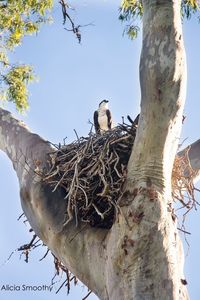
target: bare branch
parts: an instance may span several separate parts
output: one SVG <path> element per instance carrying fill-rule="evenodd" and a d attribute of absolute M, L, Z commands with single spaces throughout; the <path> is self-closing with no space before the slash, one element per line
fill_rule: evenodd
<path fill-rule="evenodd" d="M 68 4 L 68 3 L 63 0 L 60 0 L 59 2 L 61 6 L 62 10 L 63 18 L 63 25 L 65 25 L 67 20 L 69 21 L 71 27 L 70 29 L 66 28 L 64 28 L 65 30 L 73 32 L 78 40 L 79 44 L 81 43 L 81 38 L 82 38 L 80 30 L 81 27 L 93 26 L 94 25 L 93 23 L 89 23 L 84 25 L 76 25 L 70 16 L 67 11 L 70 7 L 71 8 Z"/>
<path fill-rule="evenodd" d="M 92 292 L 93 291 L 89 291 L 87 295 L 83 298 L 82 299 L 82 300 L 86 300 Z"/>

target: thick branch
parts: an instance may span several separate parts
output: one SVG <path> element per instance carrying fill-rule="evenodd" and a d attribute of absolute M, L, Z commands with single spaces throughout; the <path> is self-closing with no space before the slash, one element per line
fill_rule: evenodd
<path fill-rule="evenodd" d="M 12 161 L 19 180 L 21 201 L 22 207 L 29 222 L 35 232 L 68 269 L 99 296 L 103 299 L 107 299 L 104 278 L 104 253 L 103 240 L 107 232 L 106 230 L 94 229 L 87 225 L 75 227 L 74 222 L 70 222 L 67 226 L 63 227 L 67 203 L 66 205 L 65 195 L 60 188 L 53 193 L 51 188 L 43 182 L 40 173 L 44 171 L 48 166 L 49 153 L 53 150 L 49 143 L 36 134 L 30 132 L 28 128 L 21 122 L 12 117 L 10 113 L 0 108 L 0 149 L 4 151 Z"/>
<path fill-rule="evenodd" d="M 15 170 L 17 174 L 21 188 L 28 181 L 31 176 L 35 176 L 35 172 L 44 169 L 47 165 L 47 154 L 53 150 L 49 143 L 36 134 L 32 133 L 24 123 L 14 118 L 13 117 L 10 112 L 0 109 L 0 149 L 6 153 L 12 162 Z"/>

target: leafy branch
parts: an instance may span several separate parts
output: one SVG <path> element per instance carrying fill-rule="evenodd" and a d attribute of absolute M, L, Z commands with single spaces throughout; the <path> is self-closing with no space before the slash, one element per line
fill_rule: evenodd
<path fill-rule="evenodd" d="M 31 0 L 1 0 L 0 3 L 0 85 L 0 100 L 13 102 L 16 106 L 17 110 L 22 111 L 28 108 L 28 92 L 27 85 L 34 80 L 33 68 L 27 65 L 11 64 L 9 60 L 9 53 L 14 50 L 14 48 L 22 43 L 24 36 L 33 34 L 38 32 L 41 25 L 42 24 L 50 21 L 49 13 L 53 5 L 53 0 L 37 0 L 39 1 Z"/>

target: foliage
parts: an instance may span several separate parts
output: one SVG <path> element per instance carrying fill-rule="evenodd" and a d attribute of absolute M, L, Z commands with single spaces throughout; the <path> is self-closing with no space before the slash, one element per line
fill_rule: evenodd
<path fill-rule="evenodd" d="M 129 24 L 125 26 L 124 33 L 127 33 L 130 38 L 133 39 L 137 37 L 139 31 L 139 27 L 136 22 L 136 20 L 140 19 L 142 17 L 143 13 L 142 0 L 122 0 L 121 2 L 119 18 L 122 22 L 125 22 Z M 191 18 L 192 14 L 200 12 L 200 1 L 198 0 L 182 0 L 181 5 L 181 10 L 183 19 L 185 16 L 188 20 L 189 19 Z M 200 15 L 198 15 L 198 19 L 200 19 Z"/>
<path fill-rule="evenodd" d="M 138 27 L 135 23 L 138 18 L 140 19 L 142 17 L 143 13 L 142 1 L 140 0 L 123 0 L 121 4 L 120 11 L 119 20 L 121 20 L 123 22 L 129 22 L 127 26 L 125 27 L 124 32 L 125 33 L 132 39 L 136 38 L 139 30 L 139 25 Z"/>
<path fill-rule="evenodd" d="M 185 0 L 183 1 L 182 2 L 181 6 L 182 12 L 182 16 L 188 18 L 186 19 L 190 19 L 193 13 L 195 13 L 200 12 L 200 1 L 198 0 Z M 198 20 L 200 16 L 198 14 Z"/>
<path fill-rule="evenodd" d="M 27 84 L 32 81 L 34 77 L 33 74 L 32 67 L 25 65 L 21 65 L 17 64 L 13 65 L 9 62 L 8 54 L 15 49 L 14 48 L 22 43 L 24 36 L 33 34 L 39 31 L 40 25 L 49 20 L 48 11 L 50 11 L 53 4 L 53 0 L 0 0 L 0 30 L 1 34 L 0 47 L 0 78 L 1 82 L 0 100 L 7 100 L 15 103 L 17 109 L 20 111 L 27 109 L 28 105 L 28 95 Z"/>
<path fill-rule="evenodd" d="M 5 76 L 3 76 L 4 81 L 7 85 L 8 87 L 4 92 L 4 98 L 8 100 L 9 101 L 14 101 L 16 105 L 17 108 L 20 112 L 28 108 L 28 104 L 27 99 L 28 97 L 27 84 L 33 80 L 34 78 L 33 72 L 31 67 L 27 65 L 20 65 L 18 66 L 12 66 Z"/>

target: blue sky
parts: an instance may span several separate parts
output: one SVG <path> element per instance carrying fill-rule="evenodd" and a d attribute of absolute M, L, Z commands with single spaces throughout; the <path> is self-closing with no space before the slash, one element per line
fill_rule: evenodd
<path fill-rule="evenodd" d="M 140 95 L 138 70 L 141 45 L 141 33 L 135 42 L 122 36 L 123 26 L 118 20 L 118 8 L 120 1 L 106 1 L 100 0 L 92 1 L 87 0 L 83 1 L 73 1 L 76 10 L 75 14 L 78 23 L 83 25 L 91 22 L 95 25 L 82 28 L 82 42 L 80 46 L 71 33 L 63 30 L 60 7 L 56 6 L 52 12 L 55 20 L 52 25 L 43 27 L 37 36 L 25 38 L 22 47 L 18 47 L 12 56 L 13 61 L 29 63 L 35 67 L 35 71 L 39 78 L 38 83 L 30 85 L 30 108 L 25 116 L 19 116 L 11 104 L 5 107 L 10 110 L 19 118 L 24 120 L 33 131 L 54 143 L 62 142 L 66 136 L 68 144 L 75 138 L 74 129 L 82 136 L 86 136 L 90 129 L 88 119 L 92 120 L 93 112 L 97 107 L 99 102 L 105 98 L 110 100 L 110 106 L 116 123 L 121 122 L 121 117 L 130 114 L 133 118 L 139 111 Z M 30 255 L 30 261 L 27 265 L 16 252 L 6 265 L 1 265 L 13 250 L 30 240 L 31 236 L 23 222 L 16 220 L 22 211 L 20 205 L 18 182 L 11 163 L 5 155 L 0 152 L 0 177 L 1 201 L 0 254 L 0 288 L 3 284 L 28 285 L 49 285 L 54 274 L 54 268 L 51 256 L 41 262 L 38 261 L 46 251 L 41 246 Z M 199 37 L 200 25 L 193 19 L 184 23 L 184 33 L 188 67 L 188 85 L 187 100 L 185 108 L 186 120 L 183 128 L 181 141 L 186 138 L 185 146 L 198 139 L 200 135 L 198 130 L 199 120 L 199 96 L 200 42 Z M 200 263 L 199 256 L 200 248 L 199 211 L 190 213 L 186 222 L 187 228 L 192 234 L 188 239 L 190 246 L 189 253 L 186 259 L 185 272 L 191 299 L 198 300 L 200 295 L 199 276 Z M 66 292 L 63 288 L 57 296 L 54 291 L 50 292 L 6 292 L 0 291 L 0 298 L 4 300 L 31 299 L 66 299 Z M 73 289 L 67 299 L 80 299 L 87 294 L 87 290 L 79 282 L 79 288 Z M 92 294 L 89 299 L 97 299 Z"/>

